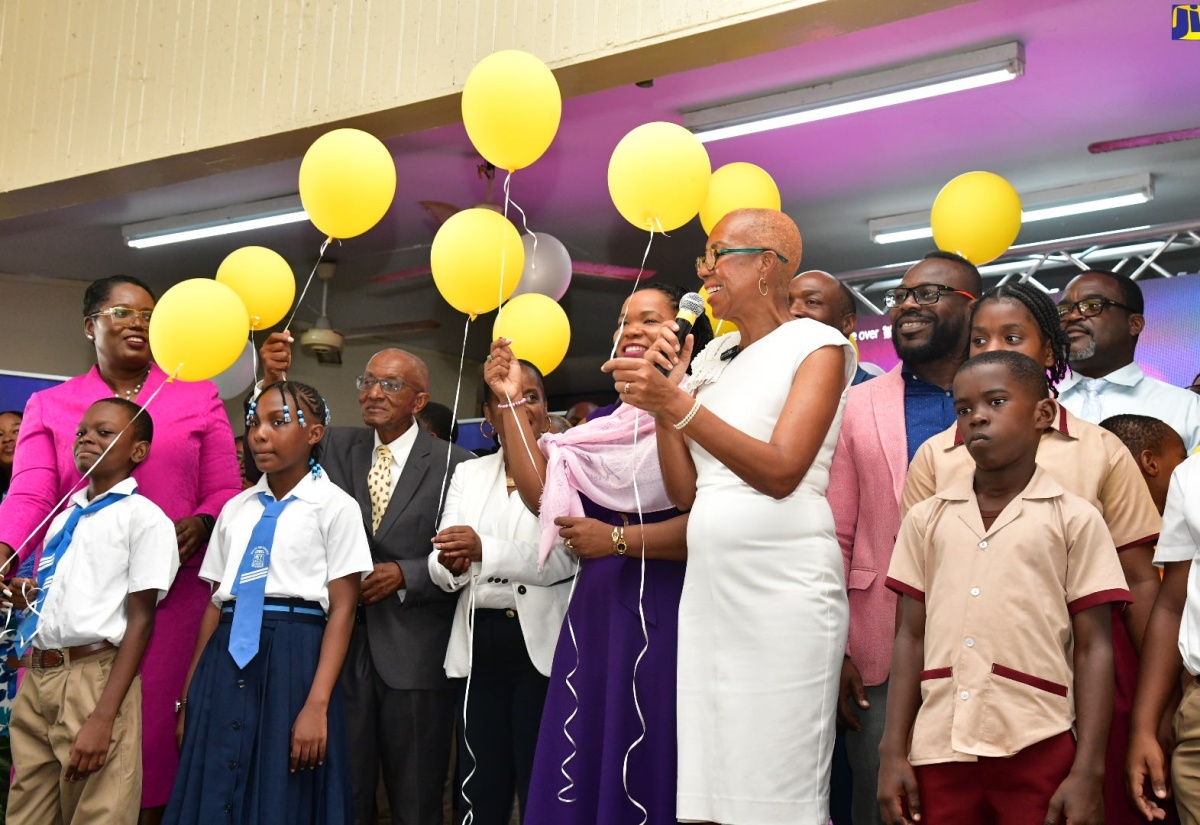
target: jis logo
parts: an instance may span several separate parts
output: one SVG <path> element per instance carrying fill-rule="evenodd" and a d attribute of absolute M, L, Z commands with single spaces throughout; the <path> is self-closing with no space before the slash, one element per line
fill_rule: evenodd
<path fill-rule="evenodd" d="M 250 569 L 263 569 L 266 565 L 267 548 L 260 546 L 255 548 L 251 552 L 251 560 Z"/>
<path fill-rule="evenodd" d="M 1172 24 L 1171 35 L 1173 40 L 1200 40 L 1200 5 L 1173 5 L 1172 10 Z"/>

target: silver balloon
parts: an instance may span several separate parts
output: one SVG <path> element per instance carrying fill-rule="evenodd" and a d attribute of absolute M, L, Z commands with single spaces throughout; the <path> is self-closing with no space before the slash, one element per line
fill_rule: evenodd
<path fill-rule="evenodd" d="M 525 252 L 525 263 L 521 279 L 512 297 L 527 293 L 537 293 L 545 295 L 557 301 L 564 295 L 570 283 L 572 272 L 572 264 L 568 251 L 559 240 L 550 235 L 541 232 L 523 234 L 522 241 Z M 534 240 L 536 235 L 536 251 Z"/>
<path fill-rule="evenodd" d="M 236 397 L 248 389 L 255 379 L 255 355 L 253 341 L 248 341 L 246 346 L 233 365 L 211 379 L 217 385 L 220 399 L 228 399 Z"/>

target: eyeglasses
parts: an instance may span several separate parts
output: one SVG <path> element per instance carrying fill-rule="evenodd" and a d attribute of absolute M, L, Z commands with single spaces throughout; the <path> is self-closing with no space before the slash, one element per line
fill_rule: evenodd
<path fill-rule="evenodd" d="M 356 385 L 359 391 L 366 392 L 377 384 L 386 395 L 397 395 L 403 391 L 406 387 L 411 389 L 415 392 L 421 391 L 403 381 L 398 379 L 379 379 L 368 376 L 358 376 L 356 379 Z"/>
<path fill-rule="evenodd" d="M 1076 312 L 1082 317 L 1094 317 L 1100 314 L 1109 306 L 1114 306 L 1132 313 L 1137 312 L 1133 308 L 1123 304 L 1104 297 L 1090 297 L 1079 301 L 1060 303 L 1056 308 L 1061 320 Z"/>
<path fill-rule="evenodd" d="M 895 308 L 901 306 L 907 299 L 911 295 L 916 303 L 923 306 L 937 304 L 943 294 L 957 294 L 974 301 L 976 296 L 968 292 L 945 285 L 928 283 L 909 287 L 899 287 L 888 290 L 884 293 L 884 300 L 886 308 Z"/>
<path fill-rule="evenodd" d="M 90 317 L 108 316 L 115 322 L 127 323 L 133 320 L 136 316 L 145 324 L 149 324 L 152 316 L 153 310 L 138 310 L 124 306 L 115 306 L 92 313 Z"/>
<path fill-rule="evenodd" d="M 698 272 L 703 269 L 709 272 L 714 271 L 720 257 L 730 254 L 757 254 L 767 252 L 773 253 L 783 263 L 789 263 L 787 258 L 775 250 L 768 248 L 732 248 L 720 249 L 708 248 L 704 257 L 696 258 L 696 268 Z"/>

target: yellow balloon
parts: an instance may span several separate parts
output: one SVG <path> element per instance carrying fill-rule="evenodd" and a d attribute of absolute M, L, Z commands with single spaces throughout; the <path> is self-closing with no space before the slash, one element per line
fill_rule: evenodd
<path fill-rule="evenodd" d="M 234 363 L 245 348 L 249 331 L 249 317 L 240 297 L 230 287 L 211 279 L 190 279 L 175 285 L 165 292 L 155 306 L 149 328 L 150 344 L 156 362 L 168 374 L 185 381 L 197 381 L 209 379 L 221 373 Z"/>
<path fill-rule="evenodd" d="M 471 208 L 454 213 L 440 228 L 435 236 L 431 251 L 431 267 L 435 286 L 451 306 L 473 317 L 495 309 L 512 295 L 520 280 L 524 265 L 524 248 L 517 230 L 507 218 L 491 209 Z"/>
<path fill-rule="evenodd" d="M 344 239 L 360 235 L 373 227 L 383 218 L 394 198 L 396 186 L 396 171 L 395 164 L 387 148 L 373 135 L 357 129 L 343 128 L 328 132 L 315 140 L 304 156 L 299 173 L 299 190 L 302 203 L 312 223 L 323 233 L 334 238 Z"/>
<path fill-rule="evenodd" d="M 1021 201 L 1016 191 L 1007 180 L 990 172 L 976 171 L 959 175 L 944 186 L 935 199 L 931 213 L 931 222 L 936 246 L 941 250 L 954 252 L 980 266 L 1002 255 L 1015 240 L 1021 227 Z"/>
<path fill-rule="evenodd" d="M 557 368 L 566 355 L 570 341 L 570 325 L 566 313 L 556 301 L 548 296 L 537 293 L 527 293 L 515 297 L 503 306 L 493 326 L 493 339 L 502 337 L 510 339 L 512 352 L 517 358 L 532 362 L 545 376 Z"/>
<path fill-rule="evenodd" d="M 269 328 L 284 318 L 294 299 L 296 287 L 293 271 L 281 255 L 268 248 L 256 246 L 247 246 L 236 250 L 228 255 L 219 266 L 216 276 L 217 282 L 225 284 L 239 295 L 250 317 L 250 330 L 258 330 Z"/>
<path fill-rule="evenodd" d="M 737 326 L 731 322 L 718 319 L 714 316 L 713 312 L 708 300 L 708 294 L 706 288 L 700 287 L 699 293 L 704 300 L 705 312 L 713 329 L 715 337 L 733 332 L 738 331 Z"/>
<path fill-rule="evenodd" d="M 561 119 L 562 103 L 560 89 L 552 72 L 541 60 L 529 53 L 517 50 L 503 50 L 485 57 L 472 70 L 465 84 L 461 101 L 463 121 L 471 142 L 483 157 L 495 166 L 511 172 L 532 164 L 546 151 L 556 134 Z"/>
<path fill-rule="evenodd" d="M 665 233 L 684 225 L 698 213 L 707 195 L 711 176 L 711 164 L 705 148 L 691 132 L 674 123 L 653 122 L 637 127 L 624 136 L 613 151 L 608 168 L 608 183 L 611 198 L 619 213 L 637 228 Z"/>
<path fill-rule="evenodd" d="M 742 208 L 761 208 L 781 210 L 781 198 L 779 189 L 770 175 L 760 167 L 746 162 L 734 162 L 718 168 L 712 175 L 707 196 L 700 210 L 700 221 L 706 233 L 710 233 L 719 221 L 730 212 Z"/>

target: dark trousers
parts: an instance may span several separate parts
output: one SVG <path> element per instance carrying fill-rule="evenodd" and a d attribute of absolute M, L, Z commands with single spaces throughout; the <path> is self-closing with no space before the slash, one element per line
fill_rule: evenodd
<path fill-rule="evenodd" d="M 439 690 L 398 690 L 388 687 L 375 671 L 364 625 L 356 624 L 341 677 L 345 705 L 356 825 L 376 825 L 375 795 L 381 769 L 391 811 L 391 825 L 443 825 L 443 790 L 448 770 L 455 704 L 454 688 Z"/>
<path fill-rule="evenodd" d="M 473 825 L 508 825 L 514 792 L 518 798 L 523 819 L 542 712 L 549 681 L 530 661 L 516 611 L 477 609 L 475 615 L 473 657 L 469 693 L 465 684 L 459 694 L 458 769 L 459 823 L 469 810 L 473 811 Z M 461 721 L 464 698 L 467 704 L 465 732 Z"/>
<path fill-rule="evenodd" d="M 1051 798 L 1070 770 L 1075 756 L 1075 737 L 1068 731 L 1037 743 L 1009 757 L 1000 758 L 982 757 L 975 762 L 949 762 L 915 767 L 920 794 L 923 825 L 959 825 L 970 822 L 976 825 L 1040 825 L 1045 822 Z"/>

